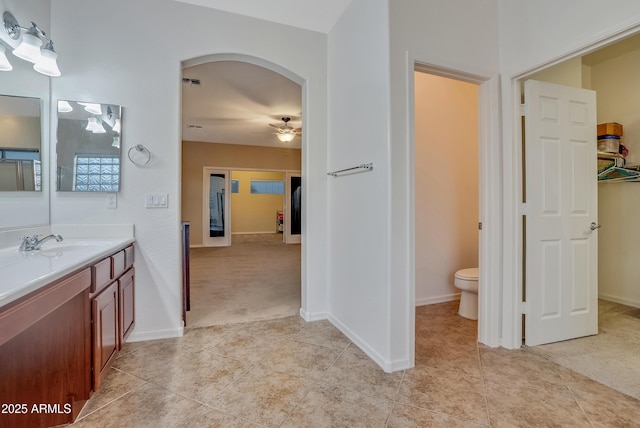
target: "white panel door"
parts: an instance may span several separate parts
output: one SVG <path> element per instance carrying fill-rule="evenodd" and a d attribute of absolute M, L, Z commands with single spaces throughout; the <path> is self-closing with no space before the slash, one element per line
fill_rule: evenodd
<path fill-rule="evenodd" d="M 526 237 L 525 292 L 526 296 L 525 343 L 530 346 L 597 334 L 597 233 L 597 167 L 596 94 L 592 91 L 529 80 L 525 82 L 525 123 Z"/>

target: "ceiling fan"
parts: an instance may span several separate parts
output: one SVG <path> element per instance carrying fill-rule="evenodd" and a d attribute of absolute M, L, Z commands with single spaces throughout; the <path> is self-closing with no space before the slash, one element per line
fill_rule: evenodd
<path fill-rule="evenodd" d="M 287 123 L 292 119 L 289 117 L 282 117 L 281 120 L 285 123 L 281 125 L 277 124 L 268 124 L 277 131 L 275 134 L 281 142 L 290 142 L 297 136 L 301 136 L 302 128 L 294 128 Z"/>

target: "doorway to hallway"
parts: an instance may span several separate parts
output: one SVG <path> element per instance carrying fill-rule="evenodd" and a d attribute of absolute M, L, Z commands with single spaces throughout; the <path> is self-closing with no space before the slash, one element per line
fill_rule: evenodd
<path fill-rule="evenodd" d="M 300 245 L 288 245 L 283 243 L 282 234 L 257 234 L 235 235 L 231 246 L 225 247 L 195 248 L 191 249 L 191 309 L 187 314 L 187 327 L 192 328 L 234 323 L 256 321 L 298 315 L 300 308 L 300 270 L 301 266 Z"/>

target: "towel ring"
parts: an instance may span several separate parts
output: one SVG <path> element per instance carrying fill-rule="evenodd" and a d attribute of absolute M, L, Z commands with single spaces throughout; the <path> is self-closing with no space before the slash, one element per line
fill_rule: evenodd
<path fill-rule="evenodd" d="M 149 150 L 141 144 L 137 144 L 128 150 L 128 157 L 130 161 L 134 164 L 138 166 L 144 166 L 148 164 L 151 158 L 151 154 Z M 132 150 L 136 149 L 136 153 L 137 152 L 141 153 L 144 158 L 136 160 L 132 157 Z M 134 153 L 134 157 L 136 157 L 135 152 Z"/>

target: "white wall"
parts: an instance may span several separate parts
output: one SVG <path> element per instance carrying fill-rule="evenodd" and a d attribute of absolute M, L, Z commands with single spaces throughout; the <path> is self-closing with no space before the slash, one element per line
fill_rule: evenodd
<path fill-rule="evenodd" d="M 7 49 L 6 56 L 15 68 L 11 71 L 0 71 L 0 94 L 31 97 L 40 99 L 42 108 L 42 146 L 41 157 L 43 169 L 43 177 L 47 177 L 49 166 L 47 161 L 49 154 L 49 113 L 50 109 L 49 96 L 49 78 L 33 70 L 33 65 L 16 57 Z M 0 192 L 0 230 L 5 230 L 24 227 L 49 224 L 49 190 L 52 183 L 46 178 L 43 182 L 43 190 L 39 192 Z M 50 0 L 0 0 L 0 14 L 6 10 L 10 11 L 22 26 L 28 26 L 31 20 L 35 22 L 47 33 L 50 29 Z M 15 41 L 11 40 L 2 27 L 0 34 L 0 38 L 8 44 L 15 45 Z"/>
<path fill-rule="evenodd" d="M 329 34 L 329 56 L 328 63 L 329 123 L 328 170 L 338 170 L 370 162 L 374 164 L 373 171 L 336 178 L 327 177 L 329 184 L 328 214 L 329 218 L 329 308 L 332 321 L 386 370 L 390 370 L 389 337 L 389 262 L 388 258 L 389 238 L 389 176 L 388 153 L 389 120 L 388 116 L 389 94 L 389 58 L 388 9 L 386 0 L 354 0 Z"/>
<path fill-rule="evenodd" d="M 460 291 L 454 287 L 454 275 L 457 270 L 478 266 L 478 203 L 479 199 L 478 166 L 478 85 L 421 72 L 415 72 L 415 209 L 416 305 L 432 304 L 458 299 Z"/>
<path fill-rule="evenodd" d="M 521 175 L 520 118 L 516 108 L 520 98 L 518 87 L 512 80 L 528 72 L 563 59 L 571 54 L 607 40 L 618 34 L 635 31 L 640 24 L 640 4 L 635 0 L 619 0 L 607 2 L 596 0 L 566 0 L 562 2 L 551 0 L 541 0 L 533 2 L 526 0 L 510 0 L 499 2 L 500 42 L 500 61 L 502 74 L 503 142 L 503 160 L 504 182 L 502 191 L 504 195 L 503 213 L 505 226 L 504 230 L 503 251 L 504 302 L 502 317 L 503 334 L 502 345 L 509 347 L 519 347 L 522 339 L 519 306 L 522 299 L 521 290 L 522 266 L 522 229 L 519 210 L 521 200 Z"/>
<path fill-rule="evenodd" d="M 122 186 L 116 210 L 106 210 L 104 195 L 56 193 L 51 196 L 51 224 L 134 224 L 137 243 L 136 264 L 136 327 L 132 336 L 133 340 L 177 335 L 181 333 L 180 198 L 180 172 L 181 140 L 180 117 L 181 61 L 218 53 L 234 53 L 252 56 L 281 66 L 303 79 L 305 126 L 303 146 L 303 178 L 306 214 L 303 223 L 305 242 L 303 249 L 303 313 L 320 317 L 326 313 L 326 94 L 326 35 L 167 0 L 84 0 L 56 0 L 52 5 L 52 30 L 63 76 L 53 81 L 52 98 L 112 103 L 123 105 L 122 168 Z M 127 160 L 126 152 L 136 144 L 144 144 L 153 155 L 147 167 L 137 167 Z M 144 209 L 144 194 L 148 192 L 168 192 L 168 209 Z"/>

